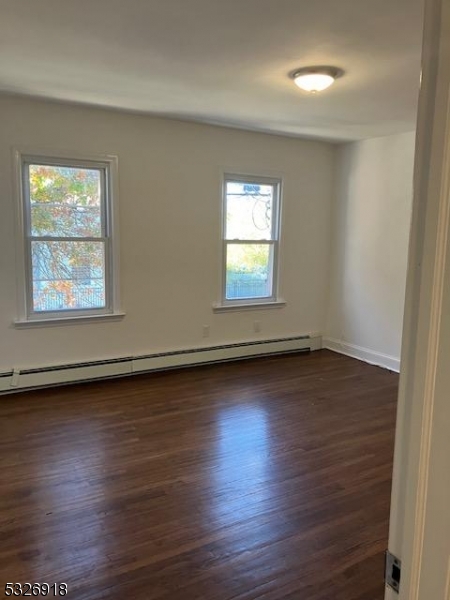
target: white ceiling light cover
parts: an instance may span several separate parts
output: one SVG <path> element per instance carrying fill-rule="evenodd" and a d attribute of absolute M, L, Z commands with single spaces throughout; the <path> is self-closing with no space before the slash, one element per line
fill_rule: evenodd
<path fill-rule="evenodd" d="M 334 79 L 331 75 L 316 73 L 307 74 L 301 75 L 295 78 L 295 82 L 298 87 L 306 91 L 311 92 L 318 92 L 322 91 L 326 89 L 334 83 Z"/>
<path fill-rule="evenodd" d="M 306 67 L 298 70 L 291 75 L 296 85 L 303 90 L 312 93 L 320 92 L 331 86 L 337 78 L 343 75 L 343 70 L 336 67 L 322 66 L 317 67 Z"/>

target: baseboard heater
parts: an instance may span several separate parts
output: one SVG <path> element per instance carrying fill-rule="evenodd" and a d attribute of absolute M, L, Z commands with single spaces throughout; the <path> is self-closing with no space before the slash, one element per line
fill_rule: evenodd
<path fill-rule="evenodd" d="M 37 368 L 16 368 L 8 372 L 0 373 L 0 394 L 8 393 L 25 389 L 72 383 L 89 380 L 102 379 L 204 364 L 246 359 L 254 357 L 317 350 L 321 348 L 321 336 L 317 335 L 313 336 L 307 335 L 285 338 L 237 343 L 225 345 L 179 350 L 139 356 L 131 356 L 95 361 L 56 365 Z"/>

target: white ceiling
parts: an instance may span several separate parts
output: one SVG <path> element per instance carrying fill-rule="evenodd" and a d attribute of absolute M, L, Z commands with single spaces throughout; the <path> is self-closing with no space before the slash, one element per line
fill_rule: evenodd
<path fill-rule="evenodd" d="M 0 0 L 0 87 L 2 91 L 111 107 L 286 134 L 345 140 L 385 135 L 414 129 L 420 65 L 422 18 L 422 0 Z M 347 74 L 321 95 L 311 96 L 299 91 L 287 75 L 295 68 L 316 64 L 330 64 L 343 68 Z"/>

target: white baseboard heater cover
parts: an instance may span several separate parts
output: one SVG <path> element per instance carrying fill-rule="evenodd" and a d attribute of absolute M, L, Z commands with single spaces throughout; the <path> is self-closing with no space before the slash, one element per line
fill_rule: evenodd
<path fill-rule="evenodd" d="M 96 361 L 57 365 L 35 368 L 16 368 L 9 372 L 0 373 L 0 393 L 12 392 L 23 389 L 41 387 L 99 379 L 124 376 L 140 373 L 219 362 L 238 360 L 260 356 L 290 353 L 317 350 L 321 348 L 321 336 L 312 336 L 307 335 L 268 340 L 245 342 L 225 345 L 164 352 L 140 356 L 132 356 Z"/>

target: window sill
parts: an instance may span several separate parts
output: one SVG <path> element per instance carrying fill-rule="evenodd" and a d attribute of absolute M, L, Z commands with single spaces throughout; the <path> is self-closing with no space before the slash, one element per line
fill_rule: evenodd
<path fill-rule="evenodd" d="M 275 301 L 271 301 L 254 303 L 230 304 L 213 304 L 213 313 L 234 312 L 254 310 L 279 309 L 286 306 L 286 302 L 283 300 L 279 300 Z"/>
<path fill-rule="evenodd" d="M 122 320 L 125 316 L 125 312 L 113 312 L 115 313 L 110 313 L 94 315 L 76 316 L 69 316 L 49 318 L 44 318 L 24 320 L 18 320 L 14 321 L 14 327 L 19 329 L 57 326 L 76 325 L 95 322 L 116 321 Z"/>

